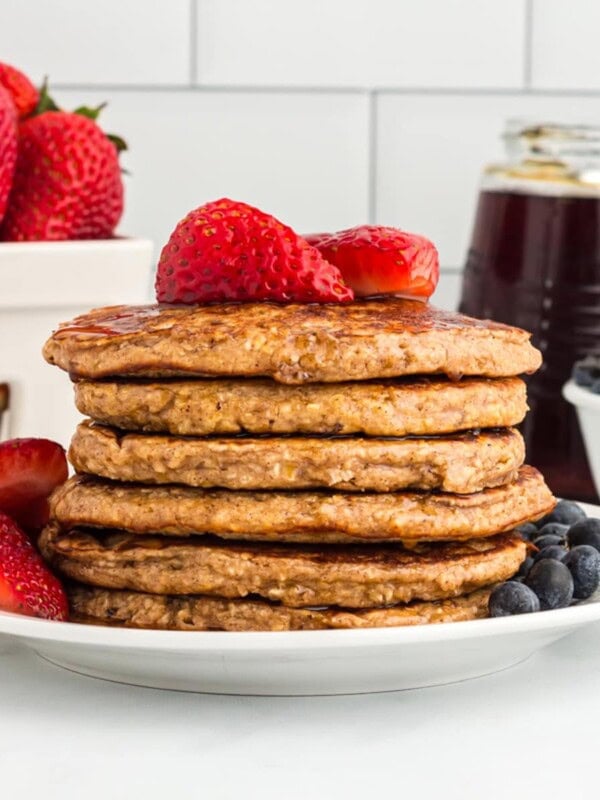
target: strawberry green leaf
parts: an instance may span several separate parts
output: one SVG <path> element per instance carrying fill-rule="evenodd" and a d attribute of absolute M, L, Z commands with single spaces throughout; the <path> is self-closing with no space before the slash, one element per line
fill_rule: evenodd
<path fill-rule="evenodd" d="M 105 102 L 94 108 L 86 106 L 81 106 L 75 109 L 73 113 L 81 115 L 86 117 L 94 121 L 97 120 L 100 113 L 106 106 L 106 102 Z"/>
<path fill-rule="evenodd" d="M 118 153 L 128 150 L 128 146 L 125 140 L 121 137 L 115 134 L 106 134 L 108 139 L 113 143 Z"/>
<path fill-rule="evenodd" d="M 46 76 L 40 89 L 38 104 L 32 114 L 32 116 L 38 115 L 48 111 L 57 111 L 61 110 L 50 95 L 48 91 L 48 80 Z"/>

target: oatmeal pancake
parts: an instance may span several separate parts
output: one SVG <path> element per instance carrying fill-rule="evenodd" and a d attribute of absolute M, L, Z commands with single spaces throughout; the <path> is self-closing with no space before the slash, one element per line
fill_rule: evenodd
<path fill-rule="evenodd" d="M 198 487 L 220 487 L 234 490 L 328 488 L 349 491 L 389 492 L 407 488 L 438 489 L 449 492 L 468 493 L 513 481 L 524 459 L 524 445 L 521 435 L 514 429 L 426 438 L 292 437 L 269 437 L 189 438 L 123 432 L 87 421 L 78 426 L 70 447 L 69 458 L 77 471 L 115 480 L 155 484 L 175 483 Z"/>
<path fill-rule="evenodd" d="M 363 434 L 371 436 L 397 436 L 442 434 L 472 429 L 507 427 L 519 424 L 527 412 L 526 385 L 520 378 L 451 380 L 418 378 L 329 384 L 282 385 L 267 379 L 242 379 L 138 381 L 78 381 L 74 385 L 76 405 L 81 413 L 99 422 L 122 429 L 190 436 L 248 433 L 261 434 Z"/>
<path fill-rule="evenodd" d="M 158 533 L 174 536 L 213 534 L 226 539 L 280 542 L 332 543 L 427 540 L 432 541 L 457 540 L 489 536 L 500 531 L 507 531 L 527 521 L 541 518 L 554 507 L 555 501 L 539 472 L 530 467 L 522 467 L 514 483 L 468 495 L 411 492 L 378 494 L 369 493 L 212 491 L 180 486 L 147 486 L 113 483 L 86 476 L 75 476 L 55 491 L 51 498 L 51 515 L 66 528 L 80 526 L 124 529 L 130 533 L 143 534 Z"/>
<path fill-rule="evenodd" d="M 482 589 L 461 597 L 431 602 L 419 602 L 375 609 L 353 610 L 337 608 L 291 608 L 258 599 L 226 599 L 211 597 L 186 596 L 180 597 L 110 590 L 75 585 L 68 587 L 72 622 L 139 628 L 186 631 L 278 631 L 390 627 L 472 620 L 487 617 L 490 589 Z"/>
<path fill-rule="evenodd" d="M 510 533 L 458 543 L 422 543 L 411 549 L 398 545 L 330 545 L 310 546 L 261 543 L 236 543 L 198 537 L 183 539 L 154 536 L 137 536 L 118 531 L 64 530 L 52 522 L 42 533 L 39 546 L 49 563 L 63 575 L 80 582 L 104 588 L 123 589 L 160 594 L 200 594 L 232 598 L 256 595 L 294 607 L 322 605 L 362 608 L 409 602 L 415 599 L 434 600 L 457 596 L 512 577 L 526 557 L 526 544 L 519 534 Z"/>
<path fill-rule="evenodd" d="M 530 335 L 523 330 L 438 309 L 424 302 L 391 298 L 384 300 L 357 301 L 349 304 L 301 304 L 281 305 L 269 302 L 196 306 L 119 306 L 97 309 L 62 325 L 43 347 L 46 360 L 68 371 L 74 377 L 95 379 L 116 376 L 161 377 L 188 376 L 266 376 L 283 383 L 333 382 L 427 374 L 443 374 L 453 377 L 467 376 L 506 377 L 535 371 L 541 364 L 541 354 L 530 344 Z"/>

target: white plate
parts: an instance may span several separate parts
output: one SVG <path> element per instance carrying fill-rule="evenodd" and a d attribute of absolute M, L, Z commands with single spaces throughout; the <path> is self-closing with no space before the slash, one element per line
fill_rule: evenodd
<path fill-rule="evenodd" d="M 264 695 L 318 695 L 391 691 L 461 681 L 502 670 L 523 661 L 537 651 L 581 627 L 600 620 L 600 595 L 593 600 L 564 609 L 511 617 L 400 628 L 270 633 L 189 632 L 134 630 L 52 622 L 0 612 L 0 632 L 16 638 L 51 663 L 79 673 L 107 680 L 159 688 L 214 693 Z M 588 507 L 589 513 L 600 516 L 600 508 Z"/>

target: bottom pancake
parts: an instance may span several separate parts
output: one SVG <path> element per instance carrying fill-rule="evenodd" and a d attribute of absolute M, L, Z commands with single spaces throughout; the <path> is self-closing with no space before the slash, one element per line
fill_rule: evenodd
<path fill-rule="evenodd" d="M 80 530 L 64 533 L 56 524 L 49 524 L 41 535 L 40 544 L 43 554 L 57 570 L 73 580 L 103 588 L 122 589 L 166 595 L 208 595 L 229 598 L 240 598 L 257 595 L 290 607 L 329 606 L 364 608 L 421 600 L 435 600 L 458 596 L 513 576 L 526 557 L 526 544 L 518 534 L 505 534 L 458 543 L 420 544 L 411 549 L 396 545 L 363 546 L 359 545 L 331 546 L 272 545 L 263 543 L 226 543 L 220 540 L 204 538 L 182 539 L 130 535 L 116 531 L 104 533 Z"/>
<path fill-rule="evenodd" d="M 290 608 L 258 599 L 228 599 L 200 596 L 167 596 L 75 586 L 70 586 L 69 593 L 72 622 L 139 628 L 186 631 L 278 631 L 391 627 L 472 620 L 487 617 L 490 587 L 456 598 L 430 602 L 414 602 L 410 604 L 360 610 L 351 610 L 339 608 Z"/>

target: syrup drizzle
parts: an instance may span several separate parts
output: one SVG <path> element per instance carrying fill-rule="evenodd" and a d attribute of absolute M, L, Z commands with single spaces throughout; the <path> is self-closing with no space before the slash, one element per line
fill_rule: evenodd
<path fill-rule="evenodd" d="M 64 335 L 79 334 L 90 336 L 113 336 L 134 333 L 142 328 L 147 320 L 158 317 L 161 312 L 161 307 L 157 305 L 150 305 L 146 306 L 117 306 L 113 314 L 103 316 L 98 324 L 94 324 L 92 315 L 88 315 L 77 318 L 71 322 L 59 328 L 55 335 L 59 337 Z"/>

